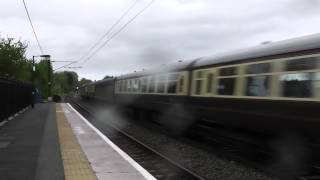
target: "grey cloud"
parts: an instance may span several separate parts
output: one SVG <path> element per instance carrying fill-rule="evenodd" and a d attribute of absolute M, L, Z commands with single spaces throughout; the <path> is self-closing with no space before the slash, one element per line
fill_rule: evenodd
<path fill-rule="evenodd" d="M 196 0 L 163 0 L 157 1 L 122 32 L 85 64 L 83 69 L 77 71 L 81 77 L 100 79 L 106 74 L 117 75 L 177 61 L 181 59 L 185 60 L 246 47 L 259 44 L 263 41 L 275 41 L 318 32 L 320 28 L 319 13 L 320 4 L 318 0 L 271 0 L 267 1 L 247 0 L 243 1 L 233 0 L 218 1 Z M 52 55 L 53 59 L 76 59 L 82 57 L 92 44 L 104 34 L 120 15 L 134 1 L 124 0 L 103 1 L 97 0 L 88 1 L 82 0 L 51 0 L 47 1 L 35 0 L 26 0 L 41 42 L 46 52 Z M 6 1 L 3 5 L 0 14 L 1 27 L 0 31 L 2 35 L 8 34 L 14 37 L 20 37 L 29 42 L 28 57 L 38 53 L 37 46 L 20 1 Z M 141 0 L 130 14 L 131 16 L 150 1 Z M 54 67 L 62 65 L 57 63 Z"/>

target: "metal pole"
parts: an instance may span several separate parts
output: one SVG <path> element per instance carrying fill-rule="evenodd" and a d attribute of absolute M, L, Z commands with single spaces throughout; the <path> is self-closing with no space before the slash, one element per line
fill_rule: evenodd
<path fill-rule="evenodd" d="M 35 59 L 34 61 L 35 56 L 33 56 L 32 59 L 32 76 L 31 74 L 32 80 L 32 95 L 31 104 L 32 108 L 34 107 L 35 93 L 35 81 L 34 83 L 35 79 Z"/>
<path fill-rule="evenodd" d="M 51 67 L 50 59 L 48 59 L 48 98 L 51 97 L 51 83 L 52 85 L 51 80 L 51 76 L 50 65 Z"/>

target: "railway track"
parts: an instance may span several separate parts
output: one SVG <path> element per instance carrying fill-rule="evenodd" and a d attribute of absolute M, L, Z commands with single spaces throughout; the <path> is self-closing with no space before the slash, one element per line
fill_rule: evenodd
<path fill-rule="evenodd" d="M 97 120 L 94 114 L 93 114 L 84 106 L 71 99 L 68 99 L 71 105 L 74 107 L 95 126 L 112 141 L 149 172 L 157 179 L 162 180 L 176 180 L 180 179 L 187 180 L 204 180 L 204 178 L 179 164 L 164 155 L 160 153 L 156 150 L 140 141 L 118 128 L 110 124 L 107 125 Z"/>
<path fill-rule="evenodd" d="M 271 149 L 264 148 L 253 141 L 249 141 L 245 138 L 241 139 L 224 136 L 224 133 L 216 133 L 219 131 L 214 131 L 214 139 L 204 140 L 205 143 L 210 142 L 210 145 L 203 146 L 203 142 L 192 143 L 193 140 L 185 140 L 189 143 L 195 144 L 195 146 L 203 148 L 216 153 L 221 154 L 229 159 L 241 162 L 251 167 L 255 167 L 280 179 L 307 180 L 320 180 L 320 161 L 314 160 L 308 168 L 303 170 L 297 170 L 284 167 L 270 167 L 265 164 L 271 157 L 268 151 Z M 176 163 L 152 148 L 146 145 L 130 135 L 110 125 L 106 130 L 104 127 L 102 132 L 109 137 L 118 145 L 123 149 L 128 150 L 128 154 L 158 179 L 203 179 L 202 177 Z M 94 117 L 87 108 L 73 101 L 72 104 L 82 113 L 90 119 L 94 119 Z M 119 136 L 109 132 L 115 131 L 115 130 L 124 136 L 129 138 L 130 140 L 125 141 L 118 138 Z M 202 133 L 208 135 L 208 131 L 212 130 L 208 127 L 200 127 Z M 92 121 L 94 125 L 99 126 L 99 122 Z M 104 124 L 100 124 L 100 128 L 106 125 Z M 136 144 L 129 141 L 138 142 Z M 151 156 L 149 152 L 154 153 Z"/>
<path fill-rule="evenodd" d="M 259 169 L 280 179 L 291 180 L 320 180 L 320 158 L 319 154 L 320 150 L 320 145 L 304 142 L 302 145 L 309 147 L 309 149 L 302 149 L 296 146 L 287 146 L 282 155 L 285 157 L 280 157 L 282 162 L 274 162 L 274 150 L 271 146 L 264 142 L 268 140 L 268 137 L 259 137 L 260 135 L 247 135 L 240 137 L 242 135 L 231 132 L 220 132 L 209 126 L 205 126 L 196 126 L 197 132 L 201 132 L 202 137 L 208 137 L 201 142 L 197 142 L 196 145 L 206 149 L 212 150 L 212 147 L 225 155 L 228 159 L 233 159 L 249 166 Z M 308 161 L 299 161 L 303 164 L 294 164 L 297 163 L 294 159 L 301 155 L 300 153 L 311 153 L 310 157 L 308 155 L 304 156 L 310 158 Z M 296 150 L 290 151 L 297 148 L 301 151 L 297 153 Z M 282 143 L 289 143 L 285 141 L 279 141 Z M 258 137 L 253 139 L 252 137 Z"/>

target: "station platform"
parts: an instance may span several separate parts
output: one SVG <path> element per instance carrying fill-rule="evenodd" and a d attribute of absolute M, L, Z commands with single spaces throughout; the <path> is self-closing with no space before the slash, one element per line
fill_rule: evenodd
<path fill-rule="evenodd" d="M 69 104 L 61 103 L 57 104 L 53 103 L 43 103 L 41 104 L 36 104 L 35 108 L 30 108 L 1 126 L 0 127 L 0 179 L 13 180 L 64 180 L 129 180 L 156 179 L 114 144 L 97 129 L 93 126 Z"/>

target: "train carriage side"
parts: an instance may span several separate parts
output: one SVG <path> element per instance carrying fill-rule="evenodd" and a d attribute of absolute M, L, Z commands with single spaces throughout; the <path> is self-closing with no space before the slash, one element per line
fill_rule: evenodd
<path fill-rule="evenodd" d="M 115 87 L 115 78 L 111 78 L 109 79 L 103 80 L 95 82 L 90 83 L 83 86 L 79 88 L 80 95 L 83 99 L 98 103 L 108 104 L 110 105 L 115 103 L 114 93 Z"/>
<path fill-rule="evenodd" d="M 88 100 L 93 98 L 95 93 L 95 87 L 94 83 L 88 83 L 90 84 L 86 84 L 79 88 L 80 95 L 82 99 L 84 99 Z"/>
<path fill-rule="evenodd" d="M 116 82 L 116 92 L 115 90 L 117 104 L 133 109 L 142 116 L 148 116 L 150 120 L 153 119 L 161 124 L 165 124 L 169 126 L 175 126 L 172 124 L 180 123 L 171 119 L 179 119 L 177 118 L 165 118 L 165 116 L 180 117 L 181 119 L 186 118 L 190 119 L 190 116 L 185 112 L 191 112 L 186 109 L 184 105 L 189 92 L 189 78 L 190 72 L 188 69 L 188 65 L 184 65 L 180 67 L 168 70 L 156 71 L 158 72 L 152 71 L 145 73 L 136 73 L 118 78 Z M 165 122 L 170 121 L 172 122 Z"/>
<path fill-rule="evenodd" d="M 200 128 L 204 128 L 217 125 L 221 125 L 234 128 L 244 129 L 273 134 L 280 134 L 286 132 L 294 132 L 301 133 L 310 137 L 318 137 L 320 125 L 319 119 L 320 99 L 320 49 L 316 49 L 290 52 L 281 54 L 231 61 L 196 67 L 192 72 L 192 79 L 191 96 L 188 102 L 189 109 L 193 111 L 198 119 L 197 124 Z"/>
<path fill-rule="evenodd" d="M 108 104 L 114 104 L 115 102 L 114 93 L 115 87 L 115 83 L 116 79 L 114 78 L 110 78 L 108 79 L 99 81 L 95 83 L 95 92 L 94 97 L 96 100 L 96 101 Z"/>
<path fill-rule="evenodd" d="M 301 132 L 310 136 L 318 136 L 318 130 L 320 126 L 318 113 L 320 105 L 320 34 L 263 45 L 212 57 L 199 58 L 189 62 L 181 63 L 175 67 L 170 65 L 154 70 L 129 74 L 115 79 L 112 83 L 103 82 L 93 83 L 95 90 L 85 92 L 86 96 L 102 99 L 112 94 L 114 102 L 118 105 L 128 107 L 139 113 L 154 115 L 158 122 L 170 120 L 169 126 L 173 124 L 179 124 L 179 118 L 158 118 L 168 116 L 181 117 L 187 121 L 196 121 L 197 126 L 203 128 L 219 125 L 233 128 L 246 129 L 273 134 L 289 131 Z M 104 90 L 104 86 L 107 85 L 114 88 L 114 92 Z"/>

